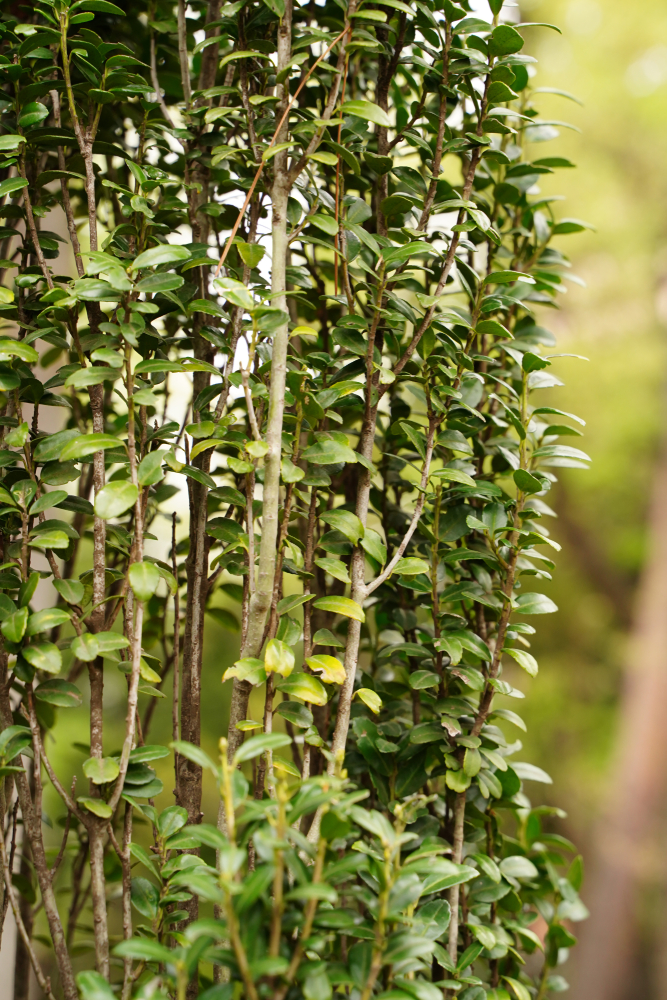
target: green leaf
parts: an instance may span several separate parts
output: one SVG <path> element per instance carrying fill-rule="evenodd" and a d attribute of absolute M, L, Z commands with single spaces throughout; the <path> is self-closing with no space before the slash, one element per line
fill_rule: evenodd
<path fill-rule="evenodd" d="M 551 365 L 550 361 L 532 352 L 528 351 L 523 354 L 522 361 L 522 371 L 529 372 L 542 370 Z"/>
<path fill-rule="evenodd" d="M 431 671 L 425 670 L 418 670 L 410 674 L 409 681 L 410 687 L 414 690 L 421 690 L 431 688 L 437 688 L 440 683 L 440 679 L 439 675 Z"/>
<path fill-rule="evenodd" d="M 254 686 L 265 682 L 267 678 L 263 660 L 250 657 L 246 657 L 235 662 L 232 667 L 228 668 L 223 674 L 222 681 L 224 682 L 233 678 L 243 681 L 247 681 Z"/>
<path fill-rule="evenodd" d="M 361 118 L 387 128 L 392 128 L 391 122 L 385 111 L 376 104 L 363 100 L 351 100 L 343 103 L 340 108 L 340 112 L 345 115 L 350 115 Z"/>
<path fill-rule="evenodd" d="M 45 681 L 38 685 L 34 692 L 37 699 L 59 707 L 79 707 L 82 702 L 82 695 L 78 688 L 73 684 L 65 680 L 54 678 Z"/>
<path fill-rule="evenodd" d="M 134 372 L 143 374 L 148 373 L 179 372 L 184 372 L 185 368 L 182 363 L 165 359 L 148 359 L 137 364 Z"/>
<path fill-rule="evenodd" d="M 260 734 L 249 739 L 237 750 L 234 759 L 234 766 L 252 759 L 268 750 L 274 750 L 289 746 L 291 742 L 290 737 L 286 734 L 273 732 Z"/>
<path fill-rule="evenodd" d="M 295 661 L 294 653 L 288 645 L 283 641 L 279 639 L 271 639 L 267 644 L 264 656 L 264 667 L 267 674 L 272 673 L 277 673 L 286 678 L 290 675 L 294 667 Z"/>
<path fill-rule="evenodd" d="M 43 631 L 45 631 L 69 621 L 71 617 L 70 612 L 62 608 L 50 608 L 31 614 L 28 619 L 26 631 L 26 636 L 31 636 Z"/>
<path fill-rule="evenodd" d="M 459 794 L 467 790 L 471 783 L 470 777 L 462 770 L 458 771 L 448 770 L 445 776 L 445 780 L 447 787 Z M 443 888 L 439 886 L 438 888 Z"/>
<path fill-rule="evenodd" d="M 35 668 L 52 674 L 56 674 L 60 672 L 62 665 L 62 656 L 60 650 L 54 643 L 48 642 L 40 642 L 23 647 L 21 652 L 25 660 Z"/>
<path fill-rule="evenodd" d="M 320 150 L 309 155 L 309 159 L 330 166 L 336 166 L 338 162 L 338 157 L 333 153 L 326 151 Z"/>
<path fill-rule="evenodd" d="M 531 284 L 535 284 L 535 279 L 530 275 L 523 272 L 508 270 L 493 271 L 483 279 L 483 284 L 506 284 L 518 281 Z"/>
<path fill-rule="evenodd" d="M 429 574 L 431 568 L 425 560 L 417 558 L 400 558 L 393 571 L 405 576 L 423 574 Z"/>
<path fill-rule="evenodd" d="M 98 645 L 99 649 L 102 654 L 115 651 L 129 647 L 130 643 L 128 639 L 119 632 L 109 631 L 102 631 L 95 634 L 95 638 Z"/>
<path fill-rule="evenodd" d="M 236 248 L 243 262 L 251 269 L 255 268 L 263 258 L 265 254 L 265 248 L 259 244 L 237 243 Z"/>
<path fill-rule="evenodd" d="M 90 797 L 83 796 L 77 798 L 77 802 L 87 810 L 101 818 L 108 819 L 113 815 L 113 811 L 109 805 L 104 800 Z"/>
<path fill-rule="evenodd" d="M 11 642 L 17 643 L 21 641 L 25 633 L 29 614 L 28 607 L 23 607 L 11 614 L 4 620 L 0 626 L 0 630 L 5 638 Z"/>
<path fill-rule="evenodd" d="M 306 603 L 315 596 L 307 593 L 306 595 L 295 595 L 281 599 L 278 603 L 277 608 L 277 612 L 279 616 L 285 614 Z"/>
<path fill-rule="evenodd" d="M 104 977 L 100 974 L 94 971 L 85 971 L 77 974 L 76 981 L 82 1000 L 116 1000 L 116 997 L 110 986 Z"/>
<path fill-rule="evenodd" d="M 19 144 L 26 141 L 25 137 L 17 134 L 8 134 L 0 136 L 0 152 L 6 152 L 18 149 Z"/>
<path fill-rule="evenodd" d="M 100 654 L 100 647 L 96 636 L 91 633 L 83 633 L 82 635 L 75 638 L 71 645 L 71 650 L 76 657 L 84 662 L 91 662 Z"/>
<path fill-rule="evenodd" d="M 246 719 L 236 723 L 235 728 L 242 732 L 251 731 L 254 729 L 261 729 L 264 723 L 249 719 Z M 275 711 L 281 714 L 280 710 L 281 706 L 278 706 Z M 286 705 L 291 703 L 284 702 L 282 705 Z"/>
<path fill-rule="evenodd" d="M 174 963 L 174 952 L 154 940 L 147 938 L 134 938 L 121 942 L 113 948 L 113 953 L 117 956 L 158 963 L 169 964 Z M 101 2 L 101 0 L 91 0 L 91 2 Z"/>
<path fill-rule="evenodd" d="M 366 162 L 374 172 L 380 175 L 384 175 L 391 171 L 393 164 L 393 158 L 390 156 L 380 156 L 367 151 L 364 154 L 364 158 Z"/>
<path fill-rule="evenodd" d="M 152 563 L 143 561 L 134 563 L 128 569 L 128 579 L 131 587 L 137 599 L 141 601 L 148 601 L 156 591 L 160 580 L 160 574 L 158 568 Z"/>
<path fill-rule="evenodd" d="M 284 457 L 281 462 L 281 477 L 284 483 L 293 483 L 298 482 L 306 476 L 304 470 L 294 464 L 289 457 Z"/>
<path fill-rule="evenodd" d="M 542 769 L 529 763 L 521 762 L 513 762 L 510 770 L 514 771 L 516 775 L 523 780 L 531 780 L 546 784 L 552 784 L 552 778 Z"/>
<path fill-rule="evenodd" d="M 162 469 L 162 465 L 164 457 L 164 450 L 150 451 L 142 460 L 138 466 L 137 475 L 138 481 L 141 486 L 153 485 L 161 481 L 164 477 L 164 473 Z"/>
<path fill-rule="evenodd" d="M 312 464 L 321 465 L 328 465 L 345 463 L 349 462 L 353 463 L 358 461 L 358 456 L 346 443 L 330 438 L 321 438 L 314 444 L 304 450 L 302 457 Z"/>
<path fill-rule="evenodd" d="M 190 259 L 192 255 L 185 247 L 176 245 L 166 244 L 160 244 L 141 253 L 135 260 L 132 265 L 132 272 L 147 267 L 154 267 L 162 264 L 183 262 Z M 90 2 L 101 2 L 101 0 L 90 0 Z"/>
<path fill-rule="evenodd" d="M 73 387 L 78 389 L 100 384 L 105 381 L 115 381 L 121 377 L 121 372 L 115 368 L 96 366 L 94 367 L 87 367 L 69 375 L 65 382 L 65 387 Z"/>
<path fill-rule="evenodd" d="M 151 920 L 155 919 L 158 915 L 160 894 L 155 885 L 145 878 L 135 877 L 131 881 L 131 897 L 132 905 L 137 909 L 139 913 Z M 131 848 L 132 855 L 135 856 L 136 845 L 132 843 Z M 154 866 L 148 865 L 150 871 L 155 875 Z"/>
<path fill-rule="evenodd" d="M 25 748 L 32 745 L 32 735 L 30 729 L 25 726 L 10 725 L 0 733 L 0 757 L 4 760 L 12 760 Z"/>
<path fill-rule="evenodd" d="M 289 892 L 285 898 L 302 901 L 315 900 L 324 900 L 330 903 L 336 903 L 338 896 L 336 890 L 331 886 L 325 883 L 319 883 L 307 882 Z"/>
<path fill-rule="evenodd" d="M 281 774 L 287 774 L 300 779 L 301 777 L 301 772 L 296 768 L 294 764 L 280 757 L 273 758 L 273 764 L 274 770 L 279 772 Z"/>
<path fill-rule="evenodd" d="M 544 595 L 535 593 L 526 593 L 517 598 L 516 603 L 516 611 L 523 615 L 553 613 L 559 610 L 553 601 Z"/>
<path fill-rule="evenodd" d="M 161 745 L 146 745 L 135 747 L 130 753 L 130 761 L 133 763 L 139 763 L 164 758 L 170 756 L 170 752 L 169 748 Z"/>
<path fill-rule="evenodd" d="M 170 743 L 169 746 L 179 754 L 197 765 L 203 769 L 207 769 L 217 776 L 218 769 L 209 756 L 199 747 L 186 741 L 177 740 Z"/>
<path fill-rule="evenodd" d="M 30 364 L 34 364 L 39 360 L 39 356 L 36 350 L 28 344 L 4 337 L 0 339 L 0 360 L 8 360 L 12 357 L 16 357 Z"/>
<path fill-rule="evenodd" d="M 315 558 L 315 564 L 333 577 L 345 583 L 351 583 L 348 568 L 341 560 L 331 557 Z"/>
<path fill-rule="evenodd" d="M 4 197 L 5 195 L 22 189 L 28 186 L 28 181 L 21 177 L 11 177 L 0 183 L 0 197 Z M 48 116 L 48 111 L 45 107 L 45 110 Z"/>
<path fill-rule="evenodd" d="M 61 451 L 59 457 L 61 462 L 80 459 L 96 452 L 110 448 L 116 448 L 125 444 L 120 439 L 104 433 L 93 433 L 84 435 L 78 435 L 67 443 Z"/>
<path fill-rule="evenodd" d="M 80 0 L 72 6 L 70 10 L 73 11 L 77 9 L 99 12 L 110 13 L 120 16 L 125 16 L 125 11 L 108 0 Z"/>
<path fill-rule="evenodd" d="M 29 438 L 29 428 L 27 422 L 23 422 L 17 427 L 10 431 L 6 436 L 5 441 L 11 447 L 23 447 Z"/>
<path fill-rule="evenodd" d="M 266 147 L 262 154 L 262 161 L 267 162 L 277 155 L 293 147 L 294 143 L 290 142 L 282 142 Z"/>
<path fill-rule="evenodd" d="M 476 327 L 477 332 L 510 339 L 512 335 L 507 327 L 503 326 L 499 321 L 491 319 L 479 321 Z"/>
<path fill-rule="evenodd" d="M 329 235 L 334 236 L 337 234 L 339 226 L 335 219 L 332 216 L 328 216 L 321 213 L 316 213 L 310 217 L 310 223 L 314 225 L 319 229 Z"/>
<path fill-rule="evenodd" d="M 214 489 L 217 485 L 211 476 L 210 476 L 202 470 L 188 465 L 185 465 L 180 471 L 188 477 L 205 486 L 209 489 Z"/>
<path fill-rule="evenodd" d="M 34 456 L 36 461 L 41 462 L 47 462 L 59 458 L 65 444 L 72 440 L 81 436 L 78 430 L 75 428 L 59 432 L 44 438 L 37 443 L 34 450 Z"/>
<path fill-rule="evenodd" d="M 362 702 L 375 714 L 379 714 L 383 704 L 379 695 L 374 691 L 370 689 L 361 687 L 355 692 L 354 697 L 359 697 Z"/>
<path fill-rule="evenodd" d="M 512 657 L 531 677 L 535 677 L 538 672 L 538 663 L 534 656 L 526 651 L 519 649 L 504 647 L 502 651 Z"/>
<path fill-rule="evenodd" d="M 514 28 L 508 25 L 504 24 L 496 27 L 493 31 L 488 42 L 489 48 L 489 55 L 494 56 L 505 56 L 519 51 L 524 46 L 524 40 L 521 34 Z"/>
<path fill-rule="evenodd" d="M 1 503 L 9 505 L 15 509 L 17 509 L 17 505 L 16 502 L 9 491 L 7 491 L 4 487 L 0 487 L 0 501 Z"/>
<path fill-rule="evenodd" d="M 83 771 L 86 777 L 96 785 L 106 784 L 114 780 L 119 775 L 120 771 L 118 762 L 114 758 L 108 757 L 104 758 L 90 757 L 83 764 Z"/>
<path fill-rule="evenodd" d="M 160 835 L 164 838 L 168 838 L 177 832 L 185 826 L 188 820 L 187 810 L 182 807 L 173 805 L 168 807 L 161 812 L 158 822 L 158 828 Z"/>
<path fill-rule="evenodd" d="M 239 307 L 247 311 L 251 311 L 255 304 L 252 296 L 247 287 L 241 282 L 228 278 L 218 278 L 213 282 L 222 296 L 234 305 Z"/>
<path fill-rule="evenodd" d="M 279 690 L 292 697 L 298 698 L 310 704 L 324 706 L 328 700 L 328 695 L 326 690 L 319 679 L 312 675 L 303 672 L 293 674 L 289 677 L 282 680 L 278 685 Z"/>
<path fill-rule="evenodd" d="M 18 117 L 18 124 L 23 128 L 28 128 L 37 124 L 49 116 L 49 110 L 45 105 L 40 102 L 31 102 L 23 106 Z"/>
<path fill-rule="evenodd" d="M 180 275 L 164 272 L 154 274 L 150 275 L 138 282 L 136 286 L 137 290 L 149 294 L 156 294 L 160 292 L 171 291 L 178 289 L 184 284 L 184 278 Z"/>
<path fill-rule="evenodd" d="M 474 479 L 468 474 L 458 469 L 444 468 L 431 473 L 431 478 L 441 478 L 453 482 L 457 482 L 465 485 L 474 487 L 476 485 Z"/>
<path fill-rule="evenodd" d="M 70 543 L 70 540 L 67 534 L 63 531 L 55 529 L 41 531 L 28 543 L 33 547 L 48 549 L 67 549 Z"/>
<path fill-rule="evenodd" d="M 519 981 L 513 978 L 506 976 L 502 976 L 503 980 L 510 986 L 517 1000 L 531 1000 L 531 994 L 527 987 Z"/>
<path fill-rule="evenodd" d="M 361 541 L 361 545 L 365 552 L 381 566 L 386 563 L 387 555 L 387 550 L 379 533 L 372 529 L 366 528 L 364 536 Z"/>
<path fill-rule="evenodd" d="M 275 710 L 276 713 L 294 725 L 301 728 L 308 728 L 313 725 L 313 716 L 311 711 L 307 709 L 305 705 L 299 702 L 286 701 L 280 703 Z M 255 728 L 262 724 L 254 724 Z M 238 729 L 240 724 L 236 724 Z"/>
<path fill-rule="evenodd" d="M 94 509 L 97 516 L 106 520 L 120 515 L 135 505 L 138 494 L 138 487 L 129 481 L 119 480 L 108 483 L 100 492 L 95 499 Z"/>
<path fill-rule="evenodd" d="M 36 515 L 60 503 L 68 497 L 67 491 L 61 490 L 55 490 L 49 493 L 45 493 L 32 504 L 30 511 L 31 516 Z"/>
<path fill-rule="evenodd" d="M 81 604 L 86 589 L 80 580 L 54 580 L 53 585 L 63 599 L 69 604 Z"/>
<path fill-rule="evenodd" d="M 343 597 L 337 597 L 325 597 L 314 601 L 313 607 L 356 620 L 361 622 L 365 622 L 365 615 L 361 607 L 353 600 Z"/>
<path fill-rule="evenodd" d="M 538 877 L 538 869 L 529 859 L 520 855 L 513 855 L 500 861 L 499 867 L 502 874 L 516 879 L 532 879 Z"/>
<path fill-rule="evenodd" d="M 350 511 L 339 508 L 322 514 L 320 519 L 326 524 L 339 531 L 353 543 L 351 544 L 356 544 L 364 535 L 364 528 L 360 520 L 355 514 Z"/>
<path fill-rule="evenodd" d="M 544 483 L 528 472 L 522 469 L 514 470 L 513 477 L 514 481 L 519 489 L 526 494 L 538 493 L 544 491 Z"/>

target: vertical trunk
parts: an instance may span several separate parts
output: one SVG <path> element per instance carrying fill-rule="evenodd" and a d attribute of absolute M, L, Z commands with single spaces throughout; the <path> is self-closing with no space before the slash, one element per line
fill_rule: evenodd
<path fill-rule="evenodd" d="M 38 818 L 35 814 L 30 787 L 26 774 L 16 774 L 16 785 L 23 824 L 23 834 L 29 844 L 31 857 L 39 885 L 45 914 L 59 972 L 62 991 L 65 1000 L 79 1000 L 71 962 L 47 862 L 42 835 L 41 812 Z M 12 713 L 8 690 L 6 686 L 7 674 L 6 657 L 0 668 L 0 720 L 3 729 L 13 724 Z"/>
<path fill-rule="evenodd" d="M 258 656 L 261 650 L 266 619 L 273 594 L 280 491 L 280 470 L 288 336 L 288 325 L 286 321 L 274 334 L 266 440 L 268 451 L 265 457 L 265 472 L 263 498 L 262 527 L 257 585 L 251 596 L 247 631 L 241 656 Z M 286 311 L 286 265 L 288 249 L 287 232 L 287 202 L 291 186 L 287 166 L 287 154 L 284 150 L 273 158 L 274 178 L 271 190 L 272 218 L 272 306 Z M 251 685 L 234 679 L 228 738 L 228 752 L 231 760 L 244 735 L 236 729 L 236 723 L 246 717 Z M 291 26 L 292 6 L 289 0 L 278 33 L 277 73 L 287 66 L 291 48 Z M 276 117 L 279 121 L 290 99 L 287 85 L 279 85 Z M 282 143 L 287 133 L 287 119 L 277 140 Z"/>
<path fill-rule="evenodd" d="M 187 579 L 187 605 L 183 652 L 181 707 L 181 739 L 197 745 L 200 741 L 202 643 L 207 584 L 207 551 L 206 520 L 207 514 L 206 487 L 192 480 L 188 480 L 190 504 L 190 549 L 186 563 Z M 187 810 L 190 823 L 199 823 L 201 818 L 201 769 L 184 757 L 178 756 L 177 801 Z"/>
<path fill-rule="evenodd" d="M 91 885 L 96 963 L 96 969 L 104 978 L 109 978 L 109 953 L 104 866 L 105 833 L 103 823 L 93 823 L 89 829 L 91 874 Z M 102 518 L 95 516 L 94 521 L 93 580 L 93 604 L 95 609 L 91 614 L 91 624 L 93 631 L 103 631 L 105 618 L 104 603 L 106 584 L 106 525 Z M 90 755 L 101 759 L 104 755 L 103 742 L 103 730 L 104 662 L 102 656 L 89 663 L 90 699 Z M 89 392 L 92 412 L 94 433 L 104 433 L 104 394 L 103 385 L 90 387 Z M 93 471 L 94 493 L 96 498 L 105 485 L 105 468 L 104 451 L 99 451 L 93 455 Z M 90 794 L 97 797 L 99 793 L 98 787 L 90 782 Z"/>
<path fill-rule="evenodd" d="M 667 781 L 667 729 L 664 723 L 664 706 L 667 700 L 667 510 L 664 499 L 667 492 L 667 453 L 663 453 L 656 475 L 649 518 L 650 530 L 649 556 L 638 591 L 635 618 L 627 654 L 625 684 L 621 701 L 619 730 L 611 766 L 607 806 L 595 836 L 595 847 L 591 853 L 597 864 L 583 893 L 592 915 L 582 927 L 581 943 L 575 954 L 572 1000 L 622 1000 L 634 994 L 632 977 L 634 952 L 637 942 L 637 905 L 640 886 L 655 876 L 652 870 L 644 869 L 641 859 L 658 852 L 656 822 L 663 803 Z"/>
<path fill-rule="evenodd" d="M 214 86 L 217 69 L 219 43 L 216 42 L 206 47 L 202 52 L 199 82 L 199 90 L 204 90 Z M 221 0 L 210 0 L 207 10 L 205 27 L 208 37 L 214 35 L 219 37 L 220 31 L 219 26 L 209 30 L 209 24 L 214 24 L 219 18 Z"/>
<path fill-rule="evenodd" d="M 29 1000 L 30 988 L 30 979 L 31 965 L 29 952 L 21 935 L 17 933 L 14 973 L 14 1000 Z M 20 914 L 27 932 L 32 938 L 33 922 L 32 907 L 25 897 L 21 896 L 19 902 Z M 21 855 L 20 874 L 25 878 L 31 880 L 32 873 L 29 858 L 30 849 L 28 840 L 24 836 Z"/>
<path fill-rule="evenodd" d="M 463 849 L 465 813 L 466 803 L 466 793 L 464 792 L 456 795 L 454 810 L 454 826 L 452 846 L 452 861 L 456 864 L 461 864 Z M 456 963 L 458 948 L 459 916 L 459 904 L 461 885 L 455 885 L 450 890 L 449 900 L 451 909 L 448 948 L 450 958 Z"/>
<path fill-rule="evenodd" d="M 344 661 L 346 678 L 340 692 L 336 724 L 332 744 L 333 759 L 328 766 L 329 773 L 334 774 L 338 760 L 342 765 L 349 726 L 352 700 L 357 667 L 361 634 L 361 623 L 355 620 L 350 620 L 347 635 Z M 365 568 L 365 559 L 364 550 L 358 544 L 354 550 L 350 566 L 351 586 L 350 597 L 361 607 L 366 597 L 366 589 L 364 580 Z M 367 520 L 370 499 L 371 477 L 369 471 L 360 465 L 355 513 L 365 527 Z M 375 414 L 370 408 L 366 416 L 365 423 L 359 445 L 359 452 L 370 461 L 372 457 L 375 427 Z M 319 824 L 314 823 L 309 834 L 313 839 L 319 835 Z"/>

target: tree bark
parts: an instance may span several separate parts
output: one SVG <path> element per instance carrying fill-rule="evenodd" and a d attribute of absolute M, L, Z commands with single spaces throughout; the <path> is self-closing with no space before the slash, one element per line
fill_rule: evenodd
<path fill-rule="evenodd" d="M 649 555 L 637 593 L 633 627 L 628 646 L 625 677 L 619 712 L 619 727 L 609 773 L 609 788 L 605 810 L 596 831 L 591 855 L 596 863 L 583 894 L 592 917 L 582 926 L 581 945 L 575 952 L 572 1000 L 625 1000 L 635 994 L 632 979 L 634 956 L 638 938 L 637 913 L 640 888 L 656 878 L 649 860 L 657 833 L 656 827 L 667 785 L 667 728 L 664 722 L 664 706 L 667 701 L 667 509 L 667 450 L 663 451 L 656 474 L 649 516 Z"/>
<path fill-rule="evenodd" d="M 280 470 L 288 338 L 288 325 L 286 321 L 274 334 L 266 440 L 268 451 L 265 457 L 262 527 L 257 585 L 250 599 L 248 626 L 241 653 L 241 657 L 257 657 L 261 649 L 266 619 L 273 593 L 280 493 Z M 274 156 L 274 179 L 271 190 L 272 218 L 272 272 L 271 276 L 272 306 L 286 312 L 286 265 L 288 249 L 287 234 L 287 203 L 291 184 L 287 163 L 287 152 L 283 151 Z M 228 753 L 230 760 L 244 739 L 235 724 L 245 718 L 251 686 L 234 679 L 228 738 Z M 278 33 L 277 73 L 287 66 L 291 48 L 291 28 L 292 4 L 289 0 Z M 279 121 L 289 101 L 288 85 L 280 85 L 276 117 Z M 276 141 L 282 142 L 287 132 L 287 118 Z"/>

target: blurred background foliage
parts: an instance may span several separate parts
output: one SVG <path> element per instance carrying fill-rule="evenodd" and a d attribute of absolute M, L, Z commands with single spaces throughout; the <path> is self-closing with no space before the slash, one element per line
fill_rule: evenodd
<path fill-rule="evenodd" d="M 667 322 L 667 274 L 665 165 L 667 150 L 667 6 L 653 0 L 635 6 L 616 0 L 523 0 L 522 21 L 550 21 L 562 27 L 563 36 L 535 27 L 528 49 L 539 58 L 539 86 L 567 89 L 583 102 L 582 107 L 555 95 L 543 95 L 542 116 L 574 123 L 581 131 L 564 130 L 550 147 L 572 159 L 579 167 L 543 184 L 544 192 L 566 195 L 567 214 L 584 219 L 597 227 L 569 244 L 574 272 L 586 280 L 586 289 L 570 285 L 560 313 L 541 320 L 557 334 L 560 349 L 588 356 L 589 363 L 572 361 L 557 405 L 580 414 L 587 422 L 584 448 L 594 459 L 590 473 L 564 470 L 555 506 L 561 518 L 553 533 L 563 547 L 550 593 L 561 611 L 539 629 L 536 645 L 542 671 L 526 702 L 528 756 L 551 774 L 555 785 L 545 788 L 547 801 L 568 811 L 564 826 L 583 852 L 589 873 L 604 866 L 601 827 L 629 804 L 620 796 L 619 761 L 627 746 L 618 742 L 624 715 L 628 716 L 628 680 L 638 665 L 630 654 L 637 590 L 650 553 L 649 503 L 664 444 L 665 326 Z M 621 933 L 627 950 L 603 996 L 608 1000 L 667 998 L 667 888 L 661 846 L 665 841 L 667 789 L 658 766 L 660 787 L 651 818 L 645 817 L 642 843 L 620 845 L 636 854 L 636 905 Z M 590 973 L 615 960 L 618 942 L 607 926 L 602 937 L 602 890 L 590 877 L 584 896 L 593 912 L 568 971 L 572 1000 L 593 1000 Z M 613 861 L 600 878 L 614 880 Z M 667 591 L 659 600 L 667 612 Z"/>
<path fill-rule="evenodd" d="M 561 408 L 575 411 L 587 421 L 584 447 L 594 460 L 590 473 L 563 470 L 557 504 L 560 521 L 553 533 L 563 546 L 555 579 L 549 592 L 561 610 L 538 630 L 541 677 L 527 698 L 528 742 L 532 756 L 554 777 L 553 799 L 568 810 L 572 834 L 583 847 L 604 795 L 625 654 L 624 638 L 631 619 L 634 590 L 646 557 L 648 503 L 664 418 L 665 343 L 663 322 L 667 317 L 667 286 L 665 157 L 667 153 L 667 8 L 661 3 L 647 0 L 634 12 L 620 0 L 535 0 L 521 4 L 524 20 L 551 21 L 563 27 L 563 36 L 536 28 L 529 45 L 539 60 L 539 86 L 567 89 L 584 103 L 581 107 L 556 95 L 542 95 L 542 115 L 574 123 L 581 131 L 564 130 L 550 148 L 572 159 L 579 168 L 543 182 L 543 191 L 566 196 L 567 214 L 586 220 L 597 228 L 568 243 L 574 271 L 586 281 L 586 289 L 572 284 L 561 298 L 561 312 L 541 318 L 557 334 L 559 350 L 583 354 L 590 362 L 571 361 L 564 387 L 553 391 Z"/>

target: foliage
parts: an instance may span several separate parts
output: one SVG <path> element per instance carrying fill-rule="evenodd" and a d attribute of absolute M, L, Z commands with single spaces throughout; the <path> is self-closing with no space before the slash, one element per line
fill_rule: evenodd
<path fill-rule="evenodd" d="M 538 113 L 522 36 L 493 0 L 491 23 L 452 3 L 327 4 L 292 9 L 290 2 L 134 6 L 122 10 L 106 0 L 44 1 L 27 24 L 5 16 L 3 27 L 3 264 L 18 271 L 0 309 L 20 333 L 2 336 L 2 655 L 3 871 L 12 870 L 19 808 L 32 858 L 24 892 L 40 893 L 65 1000 L 113 996 L 108 982 L 122 978 L 122 996 L 297 997 L 326 1000 L 336 991 L 433 1000 L 435 996 L 543 998 L 566 985 L 555 969 L 574 940 L 566 922 L 581 919 L 581 865 L 568 841 L 543 827 L 544 809 L 532 809 L 523 782 L 550 780 L 540 768 L 513 760 L 522 747 L 500 725 L 525 728 L 521 718 L 496 700 L 523 697 L 502 669 L 538 673 L 523 617 L 557 610 L 534 586 L 553 569 L 546 497 L 559 467 L 587 468 L 586 453 L 559 440 L 580 435 L 577 416 L 540 404 L 539 391 L 561 383 L 551 372 L 555 339 L 535 318 L 538 307 L 553 307 L 569 263 L 551 237 L 584 230 L 585 222 L 556 218 L 537 181 L 570 162 L 533 151 L 556 132 Z M 217 765 L 200 748 L 202 637 L 206 613 L 242 635 L 240 657 L 224 678 L 232 721 Z M 90 686 L 89 794 L 77 796 L 50 766 L 45 739 L 58 709 L 77 705 L 84 670 Z M 148 743 L 151 718 L 171 671 L 176 804 L 158 812 L 153 803 L 164 787 L 151 764 L 171 751 Z M 127 679 L 126 726 L 120 751 L 105 748 L 104 675 L 114 663 Z M 62 848 L 49 869 L 39 820 L 43 779 L 51 781 L 67 810 Z M 96 969 L 74 976 L 71 946 L 90 898 Z M 40 986 L 52 995 L 31 941 L 34 918 L 5 879 L 5 909 L 11 903 Z M 65 213 L 77 277 L 54 273 L 62 238 L 41 223 L 59 205 Z M 223 800 L 217 824 L 201 823 L 202 768 L 216 776 Z M 108 888 L 120 882 L 123 940 L 115 943 L 107 915 Z M 144 551 L 167 517 L 173 522 L 169 562 Z M 188 538 L 178 541 L 173 500 L 182 487 L 189 502 Z M 53 880 L 65 856 L 70 915 L 63 921 Z M 32 610 L 41 576 L 53 583 L 53 608 Z M 253 687 L 266 695 L 262 723 L 246 718 Z M 66 413 L 57 430 L 44 428 L 54 406 Z M 61 367 L 44 383 L 33 373 L 36 365 Z M 152 850 L 141 844 L 139 819 L 152 830 Z M 239 619 L 218 601 L 221 594 L 239 607 Z"/>

